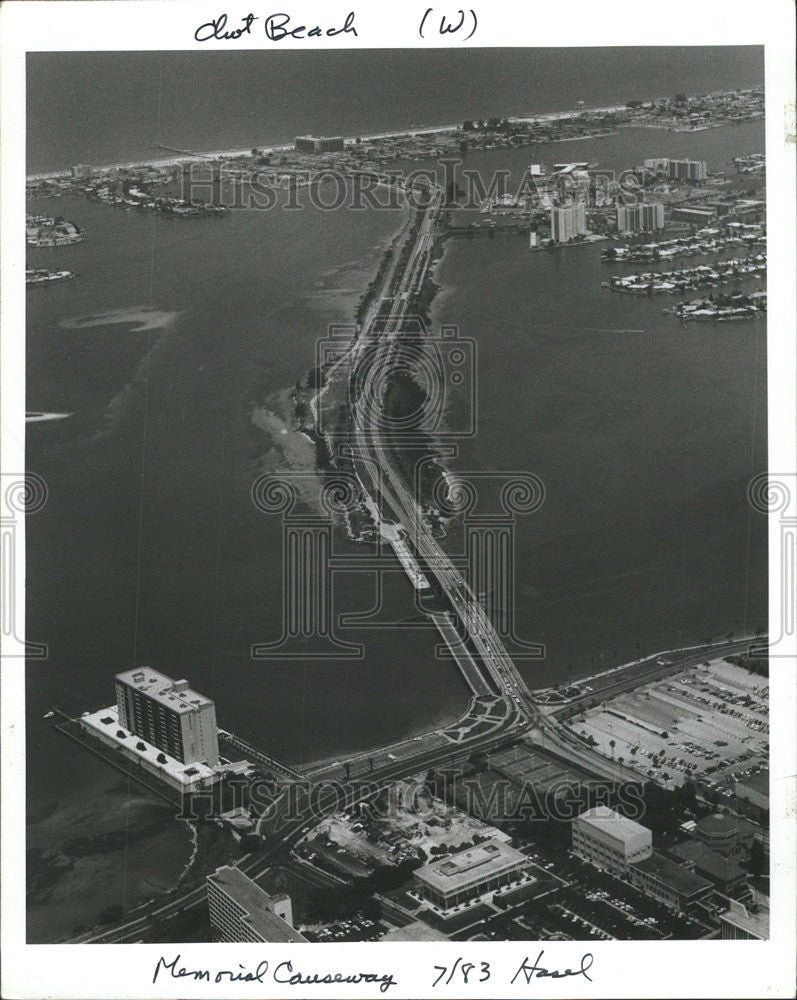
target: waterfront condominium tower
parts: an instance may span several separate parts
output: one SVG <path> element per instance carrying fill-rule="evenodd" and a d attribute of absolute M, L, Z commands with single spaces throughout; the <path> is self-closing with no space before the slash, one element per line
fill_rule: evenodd
<path fill-rule="evenodd" d="M 212 767 L 218 764 L 219 757 L 215 707 L 213 701 L 189 688 L 186 680 L 174 680 L 148 667 L 141 667 L 118 674 L 114 680 L 120 724 L 136 735 L 147 741 L 172 757 L 185 763 L 202 762 Z"/>
<path fill-rule="evenodd" d="M 561 207 L 552 207 L 551 212 L 551 237 L 556 242 L 564 242 L 576 236 L 586 233 L 586 208 L 583 202 L 578 201 Z"/>

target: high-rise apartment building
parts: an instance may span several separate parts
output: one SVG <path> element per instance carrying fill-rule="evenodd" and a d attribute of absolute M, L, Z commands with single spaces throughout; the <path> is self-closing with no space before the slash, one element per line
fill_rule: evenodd
<path fill-rule="evenodd" d="M 707 178 L 707 166 L 706 161 L 694 161 L 687 159 L 653 158 L 644 160 L 644 165 L 647 169 L 666 172 L 668 179 L 679 180 L 702 181 Z"/>
<path fill-rule="evenodd" d="M 556 242 L 565 242 L 576 236 L 587 233 L 586 220 L 586 207 L 583 202 L 579 201 L 560 207 L 551 208 L 551 237 Z"/>
<path fill-rule="evenodd" d="M 618 205 L 617 210 L 617 228 L 619 232 L 652 231 L 662 229 L 664 225 L 664 205 L 660 203 L 640 203 L 636 205 L 628 206 Z"/>
<path fill-rule="evenodd" d="M 189 688 L 186 680 L 174 680 L 149 667 L 140 667 L 116 675 L 115 684 L 119 721 L 125 728 L 174 758 L 185 763 L 200 762 L 212 767 L 219 763 L 219 756 L 215 708 L 213 701 Z"/>

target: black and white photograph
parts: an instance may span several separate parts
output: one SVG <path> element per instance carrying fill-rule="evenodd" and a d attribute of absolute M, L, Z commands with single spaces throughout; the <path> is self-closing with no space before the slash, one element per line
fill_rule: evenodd
<path fill-rule="evenodd" d="M 4 7 L 3 206 L 3 923 L 6 997 L 211 997 L 792 996 L 794 984 L 795 535 L 797 492 L 794 457 L 794 7 L 772 0 L 759 6 L 705 4 L 727 26 L 691 36 L 687 9 L 620 17 L 615 35 L 586 4 L 522 16 L 510 6 L 376 10 L 317 3 L 278 11 L 194 4 L 15 4 Z M 690 969 L 669 958 L 694 941 Z"/>

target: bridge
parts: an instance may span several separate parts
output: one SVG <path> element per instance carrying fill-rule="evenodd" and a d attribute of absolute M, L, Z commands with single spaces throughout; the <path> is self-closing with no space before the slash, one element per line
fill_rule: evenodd
<path fill-rule="evenodd" d="M 289 849 L 325 815 L 349 807 L 382 786 L 428 768 L 460 760 L 477 749 L 489 753 L 521 736 L 600 776 L 622 781 L 637 776 L 627 764 L 624 768 L 587 748 L 568 728 L 542 710 L 517 670 L 501 638 L 473 590 L 438 543 L 425 520 L 418 500 L 406 486 L 381 426 L 382 387 L 388 382 L 414 292 L 420 289 L 431 260 L 437 221 L 443 208 L 443 191 L 432 187 L 427 205 L 422 209 L 413 241 L 399 278 L 400 251 L 395 249 L 377 296 L 369 308 L 351 353 L 356 365 L 366 366 L 362 391 L 352 410 L 355 444 L 351 455 L 360 486 L 372 509 L 403 532 L 401 538 L 413 555 L 401 561 L 416 582 L 418 566 L 426 578 L 435 580 L 451 611 L 429 614 L 455 658 L 474 696 L 464 720 L 460 720 L 460 737 L 419 742 L 417 752 L 388 756 L 388 763 L 365 773 L 352 761 L 349 766 L 359 773 L 357 779 L 327 780 L 328 772 L 303 776 L 240 741 L 239 749 L 286 777 L 285 791 L 259 829 L 267 837 L 264 848 L 239 860 L 239 867 L 255 880 L 276 863 L 286 863 Z M 87 934 L 76 940 L 113 943 L 142 940 L 153 922 L 206 904 L 205 884 L 181 892 L 154 910 L 144 907 L 118 926 Z M 480 718 L 480 711 L 497 720 L 486 732 L 475 725 L 469 734 L 467 720 Z M 406 245 L 411 228 L 410 216 L 397 243 Z M 458 621 L 465 635 L 461 636 L 453 625 Z M 493 714 L 497 704 L 504 712 Z M 382 311 L 389 301 L 390 313 Z"/>

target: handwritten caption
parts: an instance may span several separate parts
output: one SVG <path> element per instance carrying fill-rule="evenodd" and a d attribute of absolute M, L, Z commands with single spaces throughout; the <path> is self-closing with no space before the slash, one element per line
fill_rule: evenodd
<path fill-rule="evenodd" d="M 225 983 L 255 983 L 262 985 L 273 982 L 282 986 L 303 987 L 342 984 L 356 985 L 363 984 L 376 986 L 380 993 L 386 993 L 400 982 L 395 971 L 353 969 L 348 971 L 330 970 L 312 971 L 302 970 L 299 964 L 289 960 L 270 962 L 264 958 L 255 967 L 237 963 L 237 968 L 190 968 L 181 962 L 181 954 L 172 958 L 160 957 L 154 968 L 152 982 L 157 983 L 160 977 L 218 984 Z M 496 985 L 530 985 L 534 979 L 561 979 L 580 976 L 592 983 L 589 972 L 593 964 L 593 953 L 583 953 L 577 965 L 556 969 L 543 962 L 545 952 L 542 948 L 533 962 L 527 955 L 517 964 L 502 972 L 494 972 L 492 964 L 488 961 L 474 960 L 460 956 L 450 965 L 434 965 L 429 984 L 430 988 L 473 986 L 491 981 Z"/>
<path fill-rule="evenodd" d="M 289 13 L 272 13 L 262 18 L 250 12 L 237 20 L 231 19 L 225 11 L 198 26 L 193 33 L 196 42 L 222 41 L 235 41 L 247 37 L 252 38 L 258 32 L 271 42 L 278 42 L 288 39 L 300 40 L 347 35 L 359 38 L 356 22 L 356 13 L 350 10 L 345 17 L 335 23 L 326 25 L 302 23 Z M 418 26 L 418 34 L 421 39 L 457 37 L 464 42 L 474 36 L 478 26 L 478 18 L 474 9 L 459 9 L 453 14 L 426 8 Z"/>

